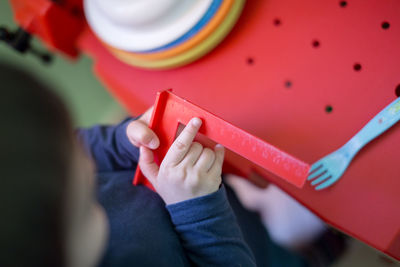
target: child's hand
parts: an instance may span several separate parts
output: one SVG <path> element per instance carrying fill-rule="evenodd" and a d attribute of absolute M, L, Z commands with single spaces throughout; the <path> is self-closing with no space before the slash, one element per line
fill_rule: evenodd
<path fill-rule="evenodd" d="M 140 118 L 131 122 L 127 127 L 126 133 L 130 141 L 133 145 L 138 147 L 143 146 L 147 147 L 151 149 L 156 149 L 159 145 L 159 140 L 155 133 L 151 130 L 148 126 L 152 113 L 153 107 L 149 108 Z"/>
<path fill-rule="evenodd" d="M 193 141 L 201 125 L 201 120 L 198 118 L 193 118 L 173 143 L 162 162 L 160 168 L 154 161 L 153 153 L 147 147 L 141 146 L 139 164 L 142 172 L 146 176 L 163 199 L 167 205 L 202 196 L 212 193 L 218 190 L 221 183 L 221 175 L 224 156 L 224 147 L 217 145 L 214 151 L 208 148 L 204 148 L 201 144 Z"/>

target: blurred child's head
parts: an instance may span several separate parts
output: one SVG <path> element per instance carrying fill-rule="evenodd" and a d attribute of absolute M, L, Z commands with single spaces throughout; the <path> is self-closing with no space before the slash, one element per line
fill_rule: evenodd
<path fill-rule="evenodd" d="M 94 173 L 92 164 L 74 139 L 71 121 L 65 106 L 60 99 L 43 85 L 26 73 L 16 69 L 0 65 L 0 114 L 1 118 L 0 143 L 0 158 L 1 166 L 0 173 L 0 266 L 93 266 L 100 257 L 106 238 L 106 218 L 103 211 L 97 203 L 94 190 Z"/>

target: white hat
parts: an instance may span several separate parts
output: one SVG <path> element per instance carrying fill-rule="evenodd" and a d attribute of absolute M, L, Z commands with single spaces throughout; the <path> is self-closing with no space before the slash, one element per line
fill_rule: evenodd
<path fill-rule="evenodd" d="M 176 0 L 84 0 L 84 9 L 87 20 L 92 29 L 98 37 L 111 46 L 127 51 L 136 52 L 143 52 L 161 47 L 179 38 L 187 32 L 200 21 L 212 3 L 212 0 L 186 0 L 182 1 Z"/>

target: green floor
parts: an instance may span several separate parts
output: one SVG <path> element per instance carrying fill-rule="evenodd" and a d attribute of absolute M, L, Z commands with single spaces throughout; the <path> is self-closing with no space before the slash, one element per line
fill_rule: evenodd
<path fill-rule="evenodd" d="M 51 86 L 65 100 L 74 119 L 76 126 L 89 126 L 98 123 L 109 123 L 120 117 L 125 113 L 121 106 L 114 100 L 94 75 L 92 71 L 92 62 L 90 58 L 82 56 L 75 62 L 57 55 L 51 64 L 47 66 L 31 55 L 22 55 L 9 48 L 5 43 L 0 43 L 0 61 L 19 66 L 33 73 Z M 9 2 L 5 0 L 0 0 L 0 26 L 5 26 L 11 29 L 15 29 L 16 25 L 14 21 Z M 35 47 L 43 48 L 38 40 L 34 40 Z"/>

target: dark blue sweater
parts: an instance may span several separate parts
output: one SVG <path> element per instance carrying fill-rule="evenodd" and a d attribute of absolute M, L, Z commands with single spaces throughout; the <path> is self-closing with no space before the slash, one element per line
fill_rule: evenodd
<path fill-rule="evenodd" d="M 130 143 L 126 135 L 126 127 L 131 118 L 115 126 L 98 126 L 77 132 L 78 136 L 96 163 L 98 180 L 98 197 L 100 202 L 104 207 L 110 220 L 110 238 L 107 250 L 100 266 L 256 266 L 267 266 L 304 266 L 303 262 L 297 257 L 272 244 L 269 240 L 268 236 L 256 215 L 243 209 L 230 190 L 226 190 L 223 185 L 216 193 L 167 206 L 157 194 L 143 186 L 132 186 L 132 179 L 137 165 L 139 153 L 137 148 Z M 228 201 L 227 194 L 230 199 L 242 229 L 240 229 L 236 218 Z"/>

